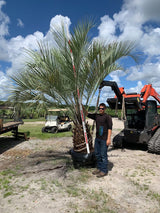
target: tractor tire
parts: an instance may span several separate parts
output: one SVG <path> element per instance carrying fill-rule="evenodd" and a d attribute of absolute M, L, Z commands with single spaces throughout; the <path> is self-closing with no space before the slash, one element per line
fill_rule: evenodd
<path fill-rule="evenodd" d="M 123 146 L 124 137 L 124 133 L 122 132 L 120 132 L 120 133 L 116 135 L 113 139 L 113 143 L 112 141 L 113 145 L 113 146 L 116 150 L 116 148 L 122 148 Z"/>
<path fill-rule="evenodd" d="M 159 128 L 152 137 L 149 141 L 148 144 L 148 152 L 158 154 L 160 154 L 160 128 Z"/>
<path fill-rule="evenodd" d="M 53 126 L 50 132 L 53 133 L 57 133 L 58 132 L 58 128 L 55 126 L 54 128 Z"/>
<path fill-rule="evenodd" d="M 42 133 L 43 133 L 47 132 L 45 127 L 42 128 Z"/>

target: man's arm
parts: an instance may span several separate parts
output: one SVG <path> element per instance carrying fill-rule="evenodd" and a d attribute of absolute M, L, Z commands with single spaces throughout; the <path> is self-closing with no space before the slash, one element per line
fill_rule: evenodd
<path fill-rule="evenodd" d="M 111 143 L 111 140 L 112 128 L 113 125 L 111 116 L 108 116 L 108 134 L 106 142 L 106 144 L 108 147 Z"/>
<path fill-rule="evenodd" d="M 108 135 L 106 143 L 106 144 L 108 147 L 111 143 L 111 138 L 112 130 L 110 129 L 108 129 Z"/>
<path fill-rule="evenodd" d="M 88 113 L 88 112 L 84 107 L 82 104 L 84 115 L 87 116 L 87 117 L 92 119 L 95 120 L 96 118 L 96 114 L 95 113 L 91 114 L 93 113 Z"/>

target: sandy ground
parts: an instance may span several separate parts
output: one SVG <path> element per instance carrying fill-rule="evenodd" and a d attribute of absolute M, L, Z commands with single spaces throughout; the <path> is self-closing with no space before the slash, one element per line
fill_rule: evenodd
<path fill-rule="evenodd" d="M 74 169 L 72 163 L 71 157 L 68 151 L 72 148 L 72 137 L 48 139 L 44 141 L 31 139 L 27 141 L 20 140 L 16 141 L 12 138 L 5 138 L 1 135 L 0 142 L 0 213 L 46 213 L 64 213 L 68 212 L 83 213 L 102 212 L 115 213 L 160 213 L 160 155 L 151 154 L 147 152 L 146 147 L 142 147 L 132 146 L 123 150 L 119 149 L 113 149 L 111 144 L 108 151 L 109 163 L 109 175 L 99 179 L 91 173 L 95 168 Z M 123 122 L 117 119 L 113 119 L 113 132 L 112 137 L 118 133 L 123 127 Z"/>

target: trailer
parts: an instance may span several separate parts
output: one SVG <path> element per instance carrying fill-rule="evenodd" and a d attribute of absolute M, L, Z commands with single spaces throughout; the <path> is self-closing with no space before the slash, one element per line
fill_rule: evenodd
<path fill-rule="evenodd" d="M 23 132 L 23 134 L 22 135 L 19 131 L 18 133 L 18 128 L 20 124 L 21 126 L 24 122 L 21 120 L 15 120 L 15 119 L 12 121 L 4 122 L 5 119 L 1 118 L 0 119 L 0 135 L 11 131 L 13 133 L 13 137 L 14 135 L 17 139 L 21 134 L 24 138 L 25 137 Z M 14 107 L 10 107 L 2 105 L 0 107 L 1 110 L 14 109 Z"/>
<path fill-rule="evenodd" d="M 0 134 L 1 134 L 11 131 L 15 134 L 16 138 L 18 135 L 18 127 L 21 123 L 22 124 L 24 123 L 22 121 L 18 122 L 13 121 L 6 123 L 2 124 L 4 123 L 1 121 L 3 119 L 0 119 Z"/>

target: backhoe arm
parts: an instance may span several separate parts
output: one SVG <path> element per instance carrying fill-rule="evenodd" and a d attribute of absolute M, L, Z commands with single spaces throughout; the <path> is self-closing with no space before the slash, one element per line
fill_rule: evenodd
<path fill-rule="evenodd" d="M 146 85 L 142 88 L 141 93 L 141 97 L 143 98 L 142 103 L 144 103 L 145 104 L 148 98 L 148 97 L 152 96 L 153 97 L 160 103 L 160 96 L 155 90 L 152 86 L 153 85 L 150 84 Z"/>
<path fill-rule="evenodd" d="M 99 89 L 101 89 L 105 86 L 110 86 L 115 93 L 115 95 L 116 95 L 118 99 L 122 99 L 122 94 L 124 94 L 124 88 L 123 87 L 121 88 L 120 89 L 115 81 L 102 81 L 102 83 L 100 85 Z"/>

